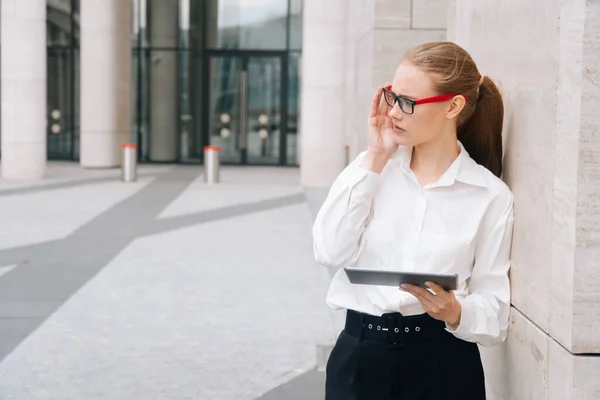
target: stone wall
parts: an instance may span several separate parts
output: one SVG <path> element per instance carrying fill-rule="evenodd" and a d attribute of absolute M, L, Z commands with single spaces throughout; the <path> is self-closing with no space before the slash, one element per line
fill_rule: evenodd
<path fill-rule="evenodd" d="M 513 290 L 511 324 L 508 340 L 504 345 L 490 349 L 482 349 L 490 399 L 600 399 L 600 306 L 600 275 L 597 264 L 600 254 L 600 210 L 597 205 L 600 198 L 599 130 L 600 82 L 600 3 L 581 0 L 541 0 L 516 3 L 500 1 L 454 0 L 449 2 L 448 19 L 448 38 L 463 46 L 471 53 L 481 70 L 499 83 L 505 97 L 505 179 L 515 195 L 515 225 L 512 255 L 511 281 Z"/>

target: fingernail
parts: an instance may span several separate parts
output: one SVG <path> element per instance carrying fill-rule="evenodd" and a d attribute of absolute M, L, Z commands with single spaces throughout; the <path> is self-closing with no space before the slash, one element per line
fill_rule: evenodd
<path fill-rule="evenodd" d="M 425 284 L 428 288 L 429 287 L 431 286 L 431 282 L 425 282 Z"/>
<path fill-rule="evenodd" d="M 399 286 L 403 289 L 406 289 L 407 287 L 407 285 L 406 284 L 402 284 Z"/>

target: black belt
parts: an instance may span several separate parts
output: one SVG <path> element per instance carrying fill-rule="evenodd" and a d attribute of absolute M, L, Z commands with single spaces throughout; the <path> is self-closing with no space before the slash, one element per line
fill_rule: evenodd
<path fill-rule="evenodd" d="M 394 313 L 384 314 L 380 317 L 361 313 L 348 309 L 347 313 L 345 327 L 345 332 L 353 336 L 369 340 L 384 342 L 401 346 L 409 345 L 415 343 L 429 342 L 452 339 L 454 336 L 449 332 L 445 330 L 445 323 L 434 319 L 427 314 L 423 314 L 414 316 L 403 316 L 399 313 Z"/>

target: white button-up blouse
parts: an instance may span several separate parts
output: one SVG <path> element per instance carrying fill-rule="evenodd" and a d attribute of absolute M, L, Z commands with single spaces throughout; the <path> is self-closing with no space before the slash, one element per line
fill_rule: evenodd
<path fill-rule="evenodd" d="M 458 338 L 488 346 L 497 344 L 505 339 L 510 308 L 510 289 L 508 276 L 513 220 L 513 200 L 511 192 L 504 182 L 473 160 L 459 141 L 460 154 L 438 181 L 422 187 L 410 167 L 412 148 L 400 147 L 379 175 L 360 166 L 365 153 L 360 154 L 337 178 L 317 216 L 313 230 L 315 259 L 323 265 L 420 272 L 458 273 L 459 285 L 455 293 L 462 306 L 461 321 L 457 328 L 445 327 Z M 400 312 L 404 315 L 420 314 L 424 311 L 415 296 L 394 287 L 351 284 L 341 268 L 333 278 L 327 297 L 327 304 L 336 309 L 349 309 L 373 315 L 381 315 L 387 312 Z"/>

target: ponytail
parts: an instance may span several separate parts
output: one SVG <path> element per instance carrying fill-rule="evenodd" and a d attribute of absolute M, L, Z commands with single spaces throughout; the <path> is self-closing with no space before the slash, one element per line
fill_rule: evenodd
<path fill-rule="evenodd" d="M 457 133 L 458 139 L 472 158 L 478 163 L 490 170 L 495 176 L 500 177 L 502 173 L 502 159 L 503 155 L 502 144 L 502 136 L 504 109 L 502 97 L 497 87 L 489 77 L 485 76 L 480 87 L 473 113 L 466 121 L 457 128 Z"/>
<path fill-rule="evenodd" d="M 502 175 L 502 134 L 504 109 L 501 94 L 492 80 L 485 75 L 481 81 L 482 76 L 473 60 L 466 50 L 452 42 L 431 42 L 416 47 L 406 52 L 405 59 L 431 75 L 436 92 L 442 94 L 464 94 L 468 100 L 460 114 L 457 121 L 457 137 L 471 157 L 479 164 L 485 167 L 498 177 Z"/>

